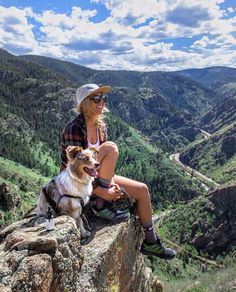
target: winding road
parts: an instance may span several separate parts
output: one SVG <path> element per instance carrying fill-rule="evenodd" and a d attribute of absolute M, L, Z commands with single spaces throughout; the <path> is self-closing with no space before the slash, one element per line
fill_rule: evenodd
<path fill-rule="evenodd" d="M 184 164 L 180 161 L 180 153 L 175 153 L 177 154 L 171 154 L 169 157 L 169 159 L 178 165 L 187 173 L 191 176 L 195 177 L 202 181 L 208 188 L 212 188 L 212 186 L 217 187 L 221 186 L 210 178 L 205 175 Z"/>
<path fill-rule="evenodd" d="M 189 175 L 195 177 L 201 181 L 202 183 L 203 181 L 203 185 L 207 192 L 208 191 L 213 187 L 218 187 L 221 185 L 217 183 L 210 178 L 203 174 L 188 166 L 184 164 L 180 161 L 180 153 L 174 153 L 176 154 L 171 154 L 169 157 L 170 160 L 178 165 Z M 211 136 L 212 135 L 203 130 L 200 131 L 205 135 L 205 139 L 209 139 Z"/>

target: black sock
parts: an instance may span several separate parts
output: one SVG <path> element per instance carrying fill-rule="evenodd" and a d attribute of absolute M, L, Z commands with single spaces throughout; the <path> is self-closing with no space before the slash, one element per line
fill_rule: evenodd
<path fill-rule="evenodd" d="M 102 198 L 97 198 L 96 202 L 94 208 L 95 206 L 95 210 L 99 211 L 99 210 L 103 209 L 104 205 L 104 204 L 106 200 Z M 102 188 L 109 188 L 110 186 L 111 181 L 106 179 L 100 178 L 99 176 L 98 180 L 99 184 Z"/>

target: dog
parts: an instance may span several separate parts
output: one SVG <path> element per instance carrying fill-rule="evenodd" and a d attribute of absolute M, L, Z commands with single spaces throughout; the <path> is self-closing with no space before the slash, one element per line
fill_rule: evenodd
<path fill-rule="evenodd" d="M 99 163 L 96 159 L 96 155 L 98 152 L 96 148 L 88 148 L 84 150 L 82 147 L 76 146 L 68 146 L 66 150 L 67 159 L 68 159 L 67 167 L 50 181 L 47 185 L 43 187 L 39 197 L 36 212 L 38 216 L 46 215 L 49 205 L 54 211 L 55 215 L 68 215 L 72 217 L 76 220 L 77 226 L 80 228 L 81 238 L 90 237 L 90 232 L 85 229 L 81 217 L 82 209 L 82 205 L 86 205 L 88 202 L 92 193 L 93 188 L 92 184 L 94 180 L 98 175 L 97 171 L 99 167 Z"/>

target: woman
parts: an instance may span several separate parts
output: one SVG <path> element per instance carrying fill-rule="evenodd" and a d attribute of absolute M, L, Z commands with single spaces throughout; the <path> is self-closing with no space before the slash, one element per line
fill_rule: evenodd
<path fill-rule="evenodd" d="M 78 145 L 84 148 L 95 146 L 98 147 L 99 152 L 97 158 L 100 163 L 99 175 L 96 186 L 93 192 L 98 197 L 93 209 L 95 216 L 116 222 L 127 221 L 131 215 L 124 211 L 115 211 L 112 207 L 111 202 L 120 199 L 122 194 L 119 190 L 122 186 L 136 202 L 137 213 L 144 230 L 145 237 L 140 250 L 143 254 L 150 255 L 154 255 L 166 259 L 171 259 L 175 257 L 175 251 L 169 248 L 163 246 L 159 238 L 155 233 L 152 221 L 152 211 L 148 187 L 143 183 L 126 178 L 121 176 L 115 175 L 115 170 L 118 157 L 118 150 L 116 144 L 107 140 L 107 136 L 106 127 L 103 121 L 103 113 L 105 110 L 106 98 L 105 94 L 111 91 L 111 86 L 102 86 L 100 87 L 95 84 L 87 84 L 78 88 L 76 92 L 76 99 L 77 101 L 76 110 L 79 114 L 75 119 L 67 124 L 63 131 L 61 143 L 61 171 L 65 168 L 67 163 L 67 159 L 65 151 L 68 145 Z"/>

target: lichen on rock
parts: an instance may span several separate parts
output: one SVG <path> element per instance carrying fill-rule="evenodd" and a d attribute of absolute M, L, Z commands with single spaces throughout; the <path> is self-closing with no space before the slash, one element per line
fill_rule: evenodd
<path fill-rule="evenodd" d="M 152 291 L 153 277 L 151 272 L 145 266 L 143 258 L 139 251 L 140 244 L 143 237 L 142 229 L 138 220 L 133 214 L 129 221 L 115 225 L 107 225 L 101 220 L 95 220 L 92 224 L 92 235 L 89 241 L 85 244 L 81 246 L 80 237 L 80 233 L 76 226 L 74 219 L 67 216 L 62 216 L 55 218 L 55 224 L 56 228 L 50 232 L 45 229 L 44 223 L 33 223 L 32 218 L 23 219 L 7 227 L 0 232 L 0 291 L 18 291 L 50 292 L 67 291 L 73 292 L 84 291 L 88 292 L 97 291 L 130 291 L 146 291 L 144 292 Z"/>

